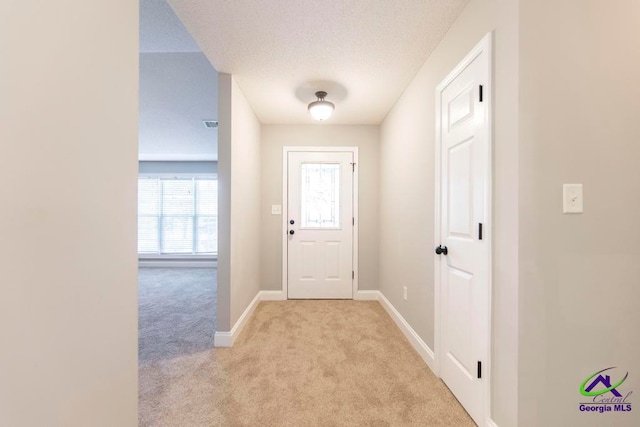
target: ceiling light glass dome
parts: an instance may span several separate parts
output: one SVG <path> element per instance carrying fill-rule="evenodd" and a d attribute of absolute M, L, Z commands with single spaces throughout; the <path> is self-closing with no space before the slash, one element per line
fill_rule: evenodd
<path fill-rule="evenodd" d="M 322 121 L 327 120 L 331 115 L 335 108 L 334 104 L 324 99 L 326 97 L 327 93 L 323 91 L 319 91 L 315 93 L 318 100 L 313 102 L 309 104 L 308 109 L 313 118 L 317 120 Z"/>

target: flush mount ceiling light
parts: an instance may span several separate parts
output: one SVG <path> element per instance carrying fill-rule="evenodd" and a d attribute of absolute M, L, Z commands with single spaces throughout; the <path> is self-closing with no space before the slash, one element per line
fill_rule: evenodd
<path fill-rule="evenodd" d="M 327 97 L 327 92 L 319 91 L 314 94 L 319 99 L 309 104 L 308 109 L 313 118 L 317 120 L 322 121 L 328 119 L 331 115 L 334 110 L 335 106 L 334 104 L 330 102 L 325 100 L 326 95 Z"/>

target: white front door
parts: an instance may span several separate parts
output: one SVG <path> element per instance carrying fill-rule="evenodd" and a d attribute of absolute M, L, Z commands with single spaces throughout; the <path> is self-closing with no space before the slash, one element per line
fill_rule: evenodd
<path fill-rule="evenodd" d="M 288 159 L 287 230 L 288 299 L 353 299 L 353 169 L 354 156 L 352 152 L 288 152 Z"/>
<path fill-rule="evenodd" d="M 489 343 L 489 236 L 488 222 L 490 209 L 488 201 L 490 176 L 488 105 L 489 54 L 487 50 L 476 48 L 477 52 L 466 59 L 438 89 L 439 119 L 439 215 L 440 221 L 437 233 L 440 238 L 436 252 L 436 269 L 439 273 L 439 344 L 440 376 L 478 425 L 484 425 L 483 419 L 486 389 L 482 369 L 486 374 Z"/>

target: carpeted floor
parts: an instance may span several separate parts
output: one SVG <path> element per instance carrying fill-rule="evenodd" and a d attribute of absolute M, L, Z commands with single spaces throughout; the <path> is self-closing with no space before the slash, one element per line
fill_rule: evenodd
<path fill-rule="evenodd" d="M 215 330 L 216 300 L 216 268 L 140 268 L 138 289 L 139 301 L 139 365 L 146 364 L 212 349 Z"/>
<path fill-rule="evenodd" d="M 140 392 L 139 421 L 142 426 L 474 426 L 473 422 L 443 383 L 434 376 L 377 301 L 283 301 L 261 302 L 232 349 L 207 349 L 140 366 Z"/>

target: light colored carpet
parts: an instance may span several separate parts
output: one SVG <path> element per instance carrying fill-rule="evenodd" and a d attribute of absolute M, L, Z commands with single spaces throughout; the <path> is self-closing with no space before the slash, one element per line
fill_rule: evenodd
<path fill-rule="evenodd" d="M 140 268 L 138 288 L 139 306 L 139 364 L 143 365 L 165 359 L 170 359 L 182 355 L 196 353 L 213 348 L 213 339 L 215 331 L 216 299 L 216 268 Z"/>
<path fill-rule="evenodd" d="M 140 395 L 139 418 L 141 426 L 467 426 L 474 426 L 472 421 L 444 384 L 433 375 L 377 301 L 283 301 L 260 303 L 233 348 L 209 350 L 162 360 L 140 367 Z"/>

